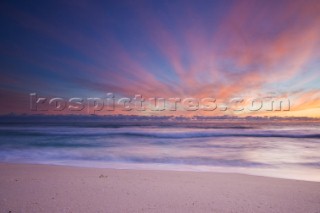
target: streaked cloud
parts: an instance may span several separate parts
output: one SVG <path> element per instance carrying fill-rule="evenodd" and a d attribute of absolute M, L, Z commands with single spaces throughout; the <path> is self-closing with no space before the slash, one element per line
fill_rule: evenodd
<path fill-rule="evenodd" d="M 120 96 L 131 96 L 141 94 L 146 97 L 192 97 L 196 98 L 213 97 L 219 100 L 228 100 L 235 97 L 265 97 L 272 93 L 277 93 L 279 97 L 289 98 L 294 103 L 290 112 L 270 112 L 256 113 L 260 115 L 305 116 L 320 117 L 319 104 L 319 86 L 311 82 L 316 79 L 320 80 L 319 72 L 320 46 L 320 10 L 318 1 L 249 1 L 202 1 L 198 2 L 180 1 L 171 2 L 167 1 L 115 2 L 89 2 L 65 3 L 61 2 L 25 3 L 4 2 L 1 8 L 1 21 L 3 34 L 0 43 L 1 71 L 0 90 L 4 97 L 11 97 L 1 109 L 1 113 L 7 113 L 11 110 L 17 112 L 28 112 L 29 108 L 23 104 L 17 104 L 30 92 L 42 93 L 46 95 L 70 97 L 75 95 L 84 96 L 97 96 L 111 91 Z M 236 115 L 248 115 L 247 111 Z"/>

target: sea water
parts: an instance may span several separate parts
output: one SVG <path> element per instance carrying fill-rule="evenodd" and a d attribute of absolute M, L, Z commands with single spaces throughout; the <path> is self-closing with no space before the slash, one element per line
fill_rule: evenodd
<path fill-rule="evenodd" d="M 125 169 L 145 169 L 185 171 L 238 173 L 314 181 L 320 181 L 320 124 L 315 122 L 294 124 L 287 122 L 278 124 L 272 123 L 267 124 L 253 123 L 201 123 L 172 123 L 159 125 L 155 123 L 144 125 L 135 124 L 129 125 L 119 123 L 115 125 L 108 123 L 84 123 L 72 124 L 55 123 L 46 125 L 42 124 L 12 124 L 0 125 L 0 162 L 31 163 L 110 168 Z"/>

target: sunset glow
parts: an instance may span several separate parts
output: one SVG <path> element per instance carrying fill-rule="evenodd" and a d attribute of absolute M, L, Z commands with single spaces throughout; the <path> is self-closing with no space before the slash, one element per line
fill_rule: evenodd
<path fill-rule="evenodd" d="M 236 97 L 249 98 L 288 98 L 291 103 L 291 111 L 228 112 L 227 115 L 248 116 L 297 116 L 320 117 L 320 14 L 319 1 L 249 1 L 137 1 L 115 1 L 106 3 L 98 2 L 90 3 L 86 1 L 48 2 L 24 2 L 8 1 L 1 3 L 1 87 L 0 93 L 3 100 L 1 106 L 1 114 L 14 113 L 32 113 L 29 108 L 29 93 L 36 93 L 40 96 L 69 98 L 76 97 L 104 97 L 106 93 L 114 93 L 116 97 L 132 97 L 136 94 L 140 94 L 144 97 L 183 98 L 189 97 L 198 98 L 211 97 L 224 102 Z M 218 110 L 214 112 L 181 112 L 177 114 L 186 116 L 199 115 L 222 115 L 226 113 Z M 100 114 L 119 114 L 156 115 L 160 113 L 144 112 L 128 112 L 114 111 Z M 171 111 L 163 111 L 160 115 L 172 115 Z"/>

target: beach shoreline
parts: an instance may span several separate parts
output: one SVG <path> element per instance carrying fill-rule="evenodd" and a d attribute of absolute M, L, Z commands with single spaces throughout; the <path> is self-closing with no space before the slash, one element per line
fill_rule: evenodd
<path fill-rule="evenodd" d="M 0 204 L 1 212 L 138 212 L 320 212 L 320 182 L 314 182 L 284 179 L 228 173 L 143 170 L 110 169 L 30 164 L 0 163 Z"/>

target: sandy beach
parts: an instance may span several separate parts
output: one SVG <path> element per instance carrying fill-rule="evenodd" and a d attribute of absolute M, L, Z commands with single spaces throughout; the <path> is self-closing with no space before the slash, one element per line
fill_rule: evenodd
<path fill-rule="evenodd" d="M 320 212 L 320 183 L 272 178 L 235 174 L 195 172 L 153 171 L 123 170 L 58 166 L 22 164 L 13 164 L 1 163 L 0 168 L 0 212 Z"/>

